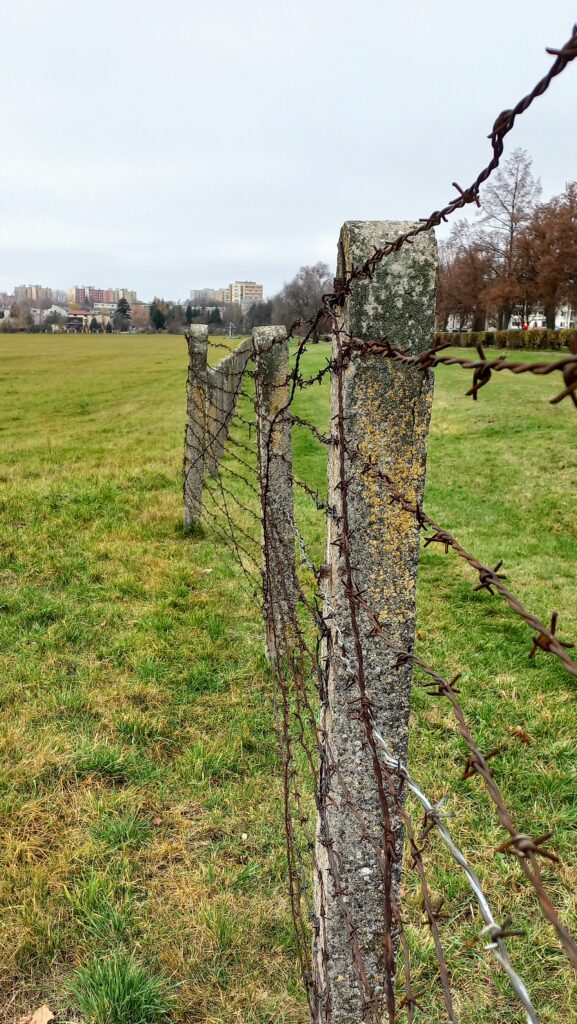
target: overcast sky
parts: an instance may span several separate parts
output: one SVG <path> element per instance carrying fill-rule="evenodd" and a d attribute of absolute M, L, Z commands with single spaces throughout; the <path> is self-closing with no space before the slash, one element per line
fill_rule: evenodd
<path fill-rule="evenodd" d="M 0 76 L 3 98 L 0 137 L 0 292 L 23 282 L 70 288 L 74 284 L 135 288 L 140 297 L 187 298 L 190 287 L 221 286 L 236 278 L 261 280 L 270 295 L 303 264 L 323 259 L 333 266 L 340 224 L 346 219 L 417 219 L 449 200 L 452 180 L 468 185 L 489 155 L 488 133 L 497 114 L 523 96 L 551 65 L 543 47 L 565 43 L 577 12 L 574 0 L 348 0 L 96 0 L 20 0 L 3 6 L 0 22 Z M 520 120 L 509 145 L 529 150 L 546 199 L 577 175 L 577 61 Z"/>

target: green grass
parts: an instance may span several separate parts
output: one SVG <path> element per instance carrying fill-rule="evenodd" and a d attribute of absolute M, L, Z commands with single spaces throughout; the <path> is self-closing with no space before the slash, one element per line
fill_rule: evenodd
<path fill-rule="evenodd" d="M 295 1024 L 306 1021 L 290 926 L 279 775 L 260 619 L 242 587 L 243 574 L 208 525 L 195 538 L 183 538 L 180 487 L 187 356 L 183 339 L 168 337 L 84 338 L 0 336 L 0 713 L 0 1018 L 13 1020 L 46 1000 L 64 1019 L 106 1024 L 207 1021 L 213 1024 Z M 510 587 L 544 620 L 557 608 L 560 638 L 574 639 L 577 547 L 575 413 L 571 405 L 549 406 L 558 383 L 550 378 L 495 378 L 474 403 L 464 397 L 470 379 L 456 368 L 438 371 L 428 469 L 427 510 L 488 565 L 503 557 Z M 476 579 L 461 561 L 431 546 L 423 551 L 418 595 L 420 652 L 445 672 L 463 671 L 462 699 L 483 749 L 505 746 L 493 769 L 522 832 L 555 829 L 554 846 L 565 864 L 559 873 L 544 871 L 564 919 L 576 925 L 576 682 L 547 654 L 527 659 L 532 634 L 498 598 L 471 590 Z M 546 1024 L 569 1024 L 577 1015 L 577 990 L 515 862 L 493 853 L 503 836 L 478 780 L 461 781 L 465 750 L 446 707 L 414 688 L 411 757 L 414 774 L 435 799 L 450 789 L 451 828 L 477 867 L 500 919 L 510 912 L 527 934 L 509 945 Z M 465 883 L 434 844 L 427 860 L 435 896 L 445 895 L 441 927 L 463 1024 L 521 1021 L 501 977 L 479 944 L 465 945 L 479 930 Z M 413 879 L 408 875 L 404 890 L 418 989 L 430 991 L 435 961 Z M 294 430 L 297 475 L 323 489 L 326 452 L 301 429 Z M 322 426 L 327 422 L 326 389 L 314 386 L 298 396 L 297 410 Z M 297 513 L 314 550 L 322 552 L 322 526 L 305 495 L 297 492 Z M 315 373 L 329 352 L 322 344 L 306 355 L 305 370 Z M 423 1021 L 443 1021 L 436 996 L 430 995 Z M 519 725 L 530 738 L 529 747 L 514 737 Z"/>
<path fill-rule="evenodd" d="M 93 957 L 77 970 L 70 992 L 87 1024 L 159 1024 L 167 1018 L 171 1002 L 164 981 L 158 976 L 150 975 L 133 957 L 123 952 L 116 952 L 104 959 Z"/>

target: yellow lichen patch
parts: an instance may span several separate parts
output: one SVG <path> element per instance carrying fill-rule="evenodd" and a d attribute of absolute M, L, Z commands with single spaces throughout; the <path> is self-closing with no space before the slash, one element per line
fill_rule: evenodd
<path fill-rule="evenodd" d="M 388 365 L 386 381 L 381 369 L 371 375 L 371 360 L 363 367 L 362 384 L 356 383 L 355 400 L 355 436 L 350 442 L 358 445 L 362 458 L 386 474 L 395 489 L 412 504 L 423 495 L 425 458 L 424 444 L 426 437 L 432 400 L 432 390 L 421 386 L 423 380 L 402 366 Z M 365 521 L 363 539 L 370 549 L 370 566 L 369 586 L 372 601 L 381 615 L 395 620 L 399 625 L 412 618 L 415 584 L 415 550 L 418 534 L 414 515 L 392 499 L 390 490 L 378 475 L 369 471 L 361 475 L 362 498 L 357 511 Z"/>

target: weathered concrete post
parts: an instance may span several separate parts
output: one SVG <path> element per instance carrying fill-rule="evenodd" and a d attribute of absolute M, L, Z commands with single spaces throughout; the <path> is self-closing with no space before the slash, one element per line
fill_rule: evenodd
<path fill-rule="evenodd" d="M 216 474 L 220 460 L 224 452 L 238 395 L 242 390 L 242 384 L 244 373 L 252 352 L 252 339 L 245 339 L 240 345 L 214 367 L 207 370 L 207 435 L 205 469 L 207 475 L 212 476 Z"/>
<path fill-rule="evenodd" d="M 202 493 L 204 478 L 207 435 L 207 377 L 208 325 L 191 325 L 185 335 L 189 353 L 189 362 L 187 386 L 187 419 L 185 432 L 183 493 L 184 503 L 184 529 L 188 530 L 198 523 L 200 517 Z"/>
<path fill-rule="evenodd" d="M 206 473 L 210 476 L 215 476 L 224 447 L 225 438 L 224 433 L 224 421 L 225 417 L 223 389 L 226 385 L 226 376 L 218 366 L 207 370 L 207 410 L 206 414 L 207 428 Z"/>
<path fill-rule="evenodd" d="M 332 347 L 336 367 L 331 384 L 331 422 L 333 439 L 329 460 L 329 503 L 337 513 L 329 519 L 326 615 L 331 635 L 327 648 L 327 694 L 321 713 L 321 730 L 325 737 L 324 810 L 319 816 L 315 902 L 320 923 L 314 954 L 320 1021 L 335 1024 L 357 1024 L 364 1019 L 362 1005 L 369 1006 L 368 1020 L 387 1021 L 391 998 L 396 931 L 375 846 L 384 851 L 383 795 L 379 796 L 376 766 L 359 697 L 364 687 L 374 724 L 395 754 L 406 760 L 412 665 L 402 664 L 375 634 L 358 594 L 376 611 L 387 635 L 403 650 L 413 650 L 415 631 L 415 595 L 420 535 L 414 515 L 389 500 L 384 484 L 365 464 L 377 465 L 412 502 L 422 499 L 425 477 L 426 445 L 433 391 L 433 376 L 378 355 L 354 353 L 339 371 L 338 364 L 346 338 L 337 333 Z M 387 338 L 394 347 L 415 354 L 431 344 L 435 313 L 436 247 L 433 232 L 422 234 L 377 267 L 373 279 L 356 281 L 339 317 L 342 330 L 367 341 Z M 414 225 L 402 222 L 346 222 L 340 233 L 338 278 L 365 261 L 378 248 Z M 389 804 L 395 854 L 391 869 L 393 901 L 399 897 L 403 827 Z M 366 831 L 351 808 L 360 810 Z"/>
<path fill-rule="evenodd" d="M 253 333 L 255 353 L 255 385 L 257 416 L 259 466 L 263 532 L 264 567 L 263 571 L 266 647 L 270 662 L 274 665 L 286 650 L 285 643 L 288 634 L 292 629 L 296 612 L 296 582 L 292 479 L 291 418 L 289 398 L 289 350 L 285 326 L 256 327 Z"/>
<path fill-rule="evenodd" d="M 225 440 L 228 435 L 238 396 L 242 392 L 243 380 L 247 364 L 252 355 L 253 347 L 252 338 L 246 338 L 219 366 L 223 367 L 222 375 L 223 381 L 223 414 Z"/>

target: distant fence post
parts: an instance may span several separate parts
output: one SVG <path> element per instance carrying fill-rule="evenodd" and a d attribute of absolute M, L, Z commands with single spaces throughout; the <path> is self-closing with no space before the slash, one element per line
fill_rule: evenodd
<path fill-rule="evenodd" d="M 293 507 L 290 392 L 289 387 L 289 348 L 284 325 L 254 328 L 253 336 L 256 372 L 255 376 L 258 440 L 259 472 L 262 511 L 264 564 L 264 610 L 267 653 L 271 664 L 275 665 L 286 649 L 284 642 L 287 631 L 291 629 L 296 611 L 296 592 L 295 546 Z"/>
<path fill-rule="evenodd" d="M 419 530 L 415 516 L 389 500 L 384 484 L 366 465 L 378 466 L 413 503 L 422 499 L 425 477 L 426 446 L 433 392 L 433 377 L 412 366 L 405 366 L 380 354 L 352 353 L 341 363 L 341 343 L 337 332 L 333 345 L 334 368 L 331 385 L 331 430 L 334 441 L 329 456 L 329 504 L 337 513 L 329 518 L 326 620 L 331 631 L 327 649 L 327 692 L 320 715 L 325 757 L 318 831 L 315 903 L 319 925 L 313 953 L 319 1020 L 326 1024 L 358 1024 L 362 1020 L 386 1021 L 391 997 L 397 931 L 391 917 L 391 900 L 399 897 L 403 827 L 388 799 L 391 831 L 383 829 L 383 798 L 377 783 L 378 768 L 367 728 L 368 716 L 394 753 L 406 762 L 412 665 L 391 652 L 376 635 L 358 594 L 377 612 L 385 632 L 401 650 L 413 651 L 415 632 L 415 592 L 419 551 Z M 431 344 L 435 313 L 436 247 L 432 232 L 426 232 L 376 266 L 372 280 L 356 279 L 339 317 L 341 330 L 368 342 L 386 337 L 392 346 L 416 354 Z M 363 263 L 376 249 L 414 225 L 402 222 L 346 222 L 340 233 L 338 278 Z M 388 846 L 391 876 L 388 897 L 381 860 Z"/>
<path fill-rule="evenodd" d="M 238 397 L 242 392 L 242 384 L 245 370 L 252 353 L 252 339 L 248 338 L 243 341 L 214 367 L 207 370 L 207 413 L 206 474 L 213 477 L 217 472 L 219 463 L 226 449 L 226 444 Z"/>
<path fill-rule="evenodd" d="M 207 437 L 207 379 L 208 325 L 191 325 L 185 335 L 188 347 L 189 359 L 187 386 L 187 417 L 185 433 L 183 494 L 184 502 L 184 527 L 187 531 L 199 522 L 205 469 L 205 461 Z"/>
<path fill-rule="evenodd" d="M 225 398 L 224 389 L 228 387 L 226 376 L 220 369 L 208 367 L 207 372 L 207 425 L 206 472 L 208 476 L 213 476 L 217 473 L 218 464 L 224 450 L 224 444 L 226 439 L 224 435 L 224 423 L 225 415 L 224 402 Z"/>

